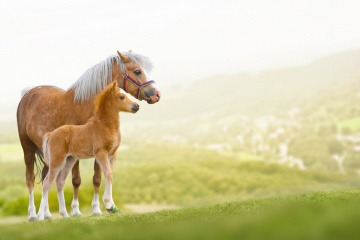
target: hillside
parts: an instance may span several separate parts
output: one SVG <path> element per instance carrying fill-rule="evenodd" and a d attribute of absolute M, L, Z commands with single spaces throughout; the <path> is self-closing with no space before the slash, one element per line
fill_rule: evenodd
<path fill-rule="evenodd" d="M 175 88 L 170 92 L 164 93 L 164 98 L 157 106 L 144 108 L 137 118 L 124 117 L 124 132 L 129 136 L 135 136 L 148 142 L 156 141 L 175 145 L 184 144 L 194 147 L 206 148 L 218 151 L 229 151 L 255 155 L 265 160 L 281 162 L 304 169 L 315 169 L 324 171 L 357 173 L 360 169 L 360 160 L 358 156 L 359 143 L 342 140 L 356 137 L 360 130 L 360 87 L 360 50 L 332 55 L 312 62 L 306 65 L 302 66 L 264 71 L 255 76 L 246 74 L 217 76 L 209 79 L 201 80 L 186 88 Z M 345 132 L 349 136 L 342 136 Z M 343 159 L 346 154 L 347 158 Z"/>
<path fill-rule="evenodd" d="M 206 79 L 200 80 L 187 87 L 182 87 L 180 82 L 177 87 L 163 93 L 163 98 L 159 105 L 153 108 L 146 108 L 142 109 L 145 119 L 150 120 L 158 121 L 160 115 L 162 120 L 176 120 L 198 116 L 210 113 L 227 116 L 235 113 L 252 116 L 257 116 L 267 114 L 273 114 L 282 110 L 286 110 L 297 105 L 301 105 L 305 102 L 310 101 L 320 93 L 339 89 L 359 80 L 360 76 L 360 50 L 335 54 L 312 62 L 306 65 L 288 68 L 275 69 L 263 71 L 255 75 L 251 75 L 244 73 L 236 75 L 221 75 Z M 137 117 L 134 121 L 141 119 Z"/>
<path fill-rule="evenodd" d="M 342 239 L 358 239 L 360 235 L 358 224 L 360 217 L 358 206 L 360 199 L 360 193 L 358 189 L 341 191 L 321 192 L 281 197 L 224 203 L 202 207 L 195 207 L 177 210 L 163 211 L 147 214 L 129 214 L 113 216 L 73 218 L 46 222 L 24 223 L 9 225 L 0 225 L 1 237 L 5 239 L 82 239 L 214 239 L 313 239 L 321 240 Z"/>

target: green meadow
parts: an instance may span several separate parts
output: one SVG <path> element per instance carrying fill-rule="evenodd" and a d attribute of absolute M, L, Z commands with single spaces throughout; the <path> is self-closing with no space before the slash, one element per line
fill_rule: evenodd
<path fill-rule="evenodd" d="M 343 239 L 358 239 L 360 235 L 358 224 L 360 217 L 358 209 L 360 198 L 360 193 L 358 189 L 310 193 L 297 195 L 239 201 L 227 202 L 199 207 L 193 207 L 176 210 L 171 210 L 145 214 L 126 214 L 98 217 L 89 217 L 62 219 L 49 222 L 21 223 L 10 225 L 0 225 L 1 235 L 3 239 L 92 239 L 197 239 L 314 239 L 318 240 Z"/>
<path fill-rule="evenodd" d="M 354 51 L 331 56 L 303 66 L 265 71 L 253 76 L 244 73 L 230 76 L 225 75 L 199 81 L 187 86 L 168 90 L 160 102 L 151 106 L 143 103 L 137 115 L 121 114 L 122 144 L 114 167 L 113 194 L 115 202 L 123 213 L 119 215 L 108 215 L 102 205 L 103 217 L 91 217 L 91 204 L 93 193 L 92 179 L 94 159 L 80 160 L 81 184 L 79 198 L 82 217 L 65 219 L 59 217 L 56 191 L 53 185 L 49 197 L 50 209 L 54 216 L 54 221 L 26 223 L 28 196 L 25 181 L 25 166 L 14 119 L 0 124 L 0 238 L 7 239 L 81 238 L 94 239 L 102 238 L 145 239 L 358 239 L 360 234 L 356 226 L 360 216 L 356 207 L 360 199 L 360 101 L 359 66 L 360 52 Z M 38 164 L 35 191 L 35 202 L 38 209 L 41 196 L 40 173 L 42 166 Z M 67 208 L 69 212 L 72 196 L 72 185 L 70 176 L 66 182 L 65 193 Z M 148 213 L 143 212 L 173 208 L 174 209 Z M 228 86 L 242 86 L 233 88 L 230 95 Z M 105 187 L 102 180 L 101 193 Z M 351 60 L 354 64 L 343 64 Z"/>

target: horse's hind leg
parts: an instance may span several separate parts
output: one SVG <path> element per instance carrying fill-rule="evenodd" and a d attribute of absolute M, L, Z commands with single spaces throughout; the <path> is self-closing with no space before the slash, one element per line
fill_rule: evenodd
<path fill-rule="evenodd" d="M 72 175 L 73 193 L 73 198 L 71 206 L 71 216 L 75 217 L 80 216 L 81 216 L 81 213 L 79 209 L 79 203 L 78 199 L 79 189 L 81 182 L 80 172 L 79 165 L 79 161 L 77 160 L 74 164 L 73 168 L 72 169 Z"/>
<path fill-rule="evenodd" d="M 59 205 L 59 212 L 61 216 L 65 217 L 69 217 L 68 213 L 67 213 L 64 195 L 64 187 L 66 179 L 70 171 L 73 167 L 76 161 L 78 162 L 76 158 L 72 157 L 68 156 L 70 157 L 67 157 L 65 165 L 62 170 L 61 170 L 57 176 L 56 181 L 58 197 Z"/>
<path fill-rule="evenodd" d="M 94 196 L 92 202 L 93 215 L 102 215 L 102 213 L 100 209 L 99 192 L 99 190 L 101 182 L 101 169 L 99 164 L 95 159 L 94 164 L 94 173 L 93 180 L 94 192 Z"/>
<path fill-rule="evenodd" d="M 24 154 L 24 158 L 26 166 L 26 182 L 28 189 L 29 198 L 28 213 L 28 221 L 35 221 L 37 220 L 36 209 L 34 202 L 34 186 L 35 178 L 34 171 L 35 157 L 35 153 L 37 148 L 35 144 L 27 137 L 21 137 L 20 135 L 20 139 Z"/>

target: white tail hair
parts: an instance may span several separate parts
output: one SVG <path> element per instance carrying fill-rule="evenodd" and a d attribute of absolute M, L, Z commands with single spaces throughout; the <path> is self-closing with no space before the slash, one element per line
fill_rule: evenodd
<path fill-rule="evenodd" d="M 44 160 L 45 164 L 49 166 L 50 160 L 50 153 L 49 138 L 51 133 L 49 132 L 45 134 L 43 138 L 43 142 L 42 147 L 43 148 Z"/>
<path fill-rule="evenodd" d="M 21 92 L 21 98 L 25 96 L 24 95 L 30 91 L 30 90 L 34 88 L 35 87 L 28 87 L 24 88 Z"/>

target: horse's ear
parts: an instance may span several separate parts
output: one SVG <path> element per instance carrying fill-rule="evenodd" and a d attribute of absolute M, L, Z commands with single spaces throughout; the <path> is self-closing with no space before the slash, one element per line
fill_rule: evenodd
<path fill-rule="evenodd" d="M 132 50 L 131 49 L 127 52 L 132 53 Z"/>
<path fill-rule="evenodd" d="M 112 90 L 115 91 L 116 91 L 116 90 L 118 86 L 118 85 L 117 81 L 114 81 L 112 85 Z"/>
<path fill-rule="evenodd" d="M 125 63 L 129 61 L 127 57 L 123 54 L 118 51 L 117 52 L 119 56 L 123 63 L 124 62 Z"/>

